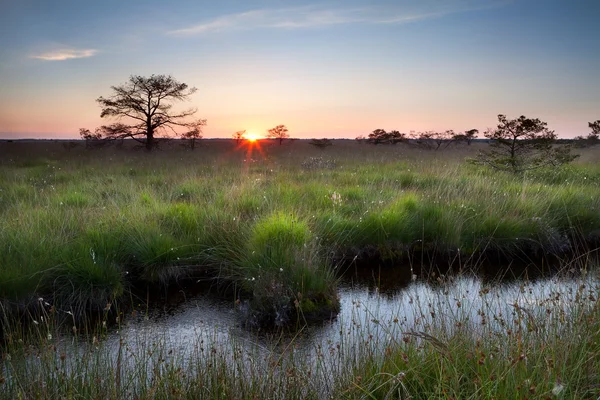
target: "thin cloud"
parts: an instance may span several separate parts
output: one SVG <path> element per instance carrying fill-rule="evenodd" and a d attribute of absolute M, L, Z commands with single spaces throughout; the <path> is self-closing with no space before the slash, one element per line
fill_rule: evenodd
<path fill-rule="evenodd" d="M 74 49 L 59 49 L 31 56 L 32 58 L 39 59 L 47 61 L 62 61 L 70 59 L 74 59 L 91 57 L 97 54 L 97 50 L 93 49 L 84 49 L 80 50 Z"/>
<path fill-rule="evenodd" d="M 440 17 L 449 14 L 496 7 L 505 4 L 511 0 L 487 0 L 481 1 L 459 0 L 457 1 L 433 2 L 421 1 L 415 6 L 407 3 L 404 7 L 397 6 L 392 8 L 377 7 L 344 9 L 326 9 L 308 6 L 303 7 L 276 9 L 262 9 L 227 15 L 208 20 L 192 26 L 166 32 L 175 36 L 189 36 L 212 32 L 239 30 L 249 30 L 262 28 L 281 29 L 295 29 L 321 27 L 354 23 L 371 24 L 399 24 Z"/>

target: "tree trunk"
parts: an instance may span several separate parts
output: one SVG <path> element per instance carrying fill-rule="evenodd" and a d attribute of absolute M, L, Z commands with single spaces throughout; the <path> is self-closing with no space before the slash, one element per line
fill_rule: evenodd
<path fill-rule="evenodd" d="M 154 138 L 153 133 L 152 131 L 148 131 L 146 141 L 146 150 L 149 151 L 153 150 L 154 144 Z"/>
<path fill-rule="evenodd" d="M 146 151 L 150 151 L 153 150 L 154 144 L 154 130 L 152 125 L 152 121 L 150 117 L 148 117 L 146 123 Z"/>

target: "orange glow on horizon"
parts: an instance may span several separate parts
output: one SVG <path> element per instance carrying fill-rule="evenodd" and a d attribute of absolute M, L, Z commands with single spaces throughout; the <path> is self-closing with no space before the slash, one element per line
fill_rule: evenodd
<path fill-rule="evenodd" d="M 254 142 L 258 140 L 263 139 L 263 137 L 255 133 L 251 132 L 248 133 L 244 135 L 245 139 L 251 142 Z"/>

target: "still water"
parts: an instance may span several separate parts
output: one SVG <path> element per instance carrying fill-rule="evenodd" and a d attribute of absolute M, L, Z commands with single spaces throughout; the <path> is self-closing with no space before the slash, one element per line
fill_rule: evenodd
<path fill-rule="evenodd" d="M 108 371 L 104 379 L 112 379 L 116 371 L 131 371 L 128 390 L 137 385 L 148 387 L 157 373 L 168 373 L 168 366 L 210 374 L 216 364 L 235 371 L 235 377 L 285 375 L 288 367 L 299 367 L 312 374 L 305 382 L 325 396 L 334 392 L 337 377 L 353 376 L 353 365 L 372 356 L 384 356 L 391 346 L 400 345 L 406 339 L 422 341 L 429 332 L 450 341 L 454 334 L 468 333 L 470 338 L 501 337 L 522 328 L 542 342 L 568 328 L 578 319 L 568 317 L 597 305 L 597 297 L 600 292 L 600 273 L 596 272 L 569 274 L 534 280 L 490 281 L 474 276 L 465 276 L 399 283 L 391 276 L 344 279 L 339 284 L 340 313 L 329 320 L 303 327 L 297 331 L 280 334 L 251 332 L 243 328 L 233 300 L 223 300 L 207 294 L 189 297 L 175 307 L 150 309 L 125 317 L 120 326 L 108 329 L 106 335 L 90 340 L 77 340 L 71 335 L 49 338 L 58 359 L 60 353 L 74 354 L 63 367 L 77 376 L 85 377 L 92 371 Z M 49 364 L 34 354 L 24 360 L 30 370 L 40 370 Z M 4 369 L 3 374 L 10 380 L 11 371 Z"/>
<path fill-rule="evenodd" d="M 122 325 L 107 336 L 104 342 L 110 347 L 117 348 L 120 341 L 144 347 L 156 342 L 176 352 L 183 360 L 200 346 L 204 348 L 221 347 L 232 342 L 268 352 L 286 349 L 292 344 L 295 351 L 308 358 L 333 356 L 342 343 L 344 348 L 381 346 L 401 341 L 404 335 L 417 332 L 428 332 L 431 328 L 449 334 L 458 327 L 467 328 L 472 332 L 502 332 L 507 329 L 515 329 L 515 323 L 542 323 L 549 316 L 567 316 L 574 310 L 593 305 L 600 290 L 600 280 L 597 273 L 574 276 L 559 276 L 537 280 L 487 283 L 474 276 L 464 276 L 455 279 L 430 282 L 415 281 L 395 288 L 388 284 L 385 288 L 367 279 L 348 279 L 340 283 L 339 294 L 341 306 L 340 313 L 330 320 L 302 328 L 300 332 L 277 335 L 257 334 L 243 329 L 233 300 L 227 301 L 208 295 L 198 295 L 167 311 L 157 309 L 126 318 Z"/>

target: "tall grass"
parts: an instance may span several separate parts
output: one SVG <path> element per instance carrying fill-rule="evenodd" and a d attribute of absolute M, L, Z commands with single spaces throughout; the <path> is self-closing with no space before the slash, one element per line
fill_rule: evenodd
<path fill-rule="evenodd" d="M 193 152 L 174 147 L 148 155 L 127 147 L 87 150 L 82 147 L 67 151 L 58 143 L 6 143 L 0 166 L 0 297 L 23 304 L 40 297 L 51 298 L 66 309 L 102 308 L 102 304 L 126 299 L 129 285 L 159 284 L 165 286 L 182 279 L 196 279 L 211 274 L 227 287 L 241 289 L 240 300 L 256 307 L 272 308 L 276 297 L 290 309 L 310 310 L 326 305 L 335 310 L 336 279 L 330 261 L 375 255 L 400 260 L 414 252 L 469 255 L 484 254 L 540 259 L 549 254 L 563 255 L 574 250 L 594 249 L 600 237 L 600 171 L 595 148 L 586 149 L 579 163 L 559 169 L 540 170 L 518 177 L 465 165 L 464 158 L 477 150 L 478 145 L 458 147 L 444 152 L 429 152 L 400 145 L 384 147 L 340 141 L 322 151 L 302 141 L 279 146 L 264 142 L 260 151 L 244 148 L 237 150 L 231 141 L 209 141 Z"/>

